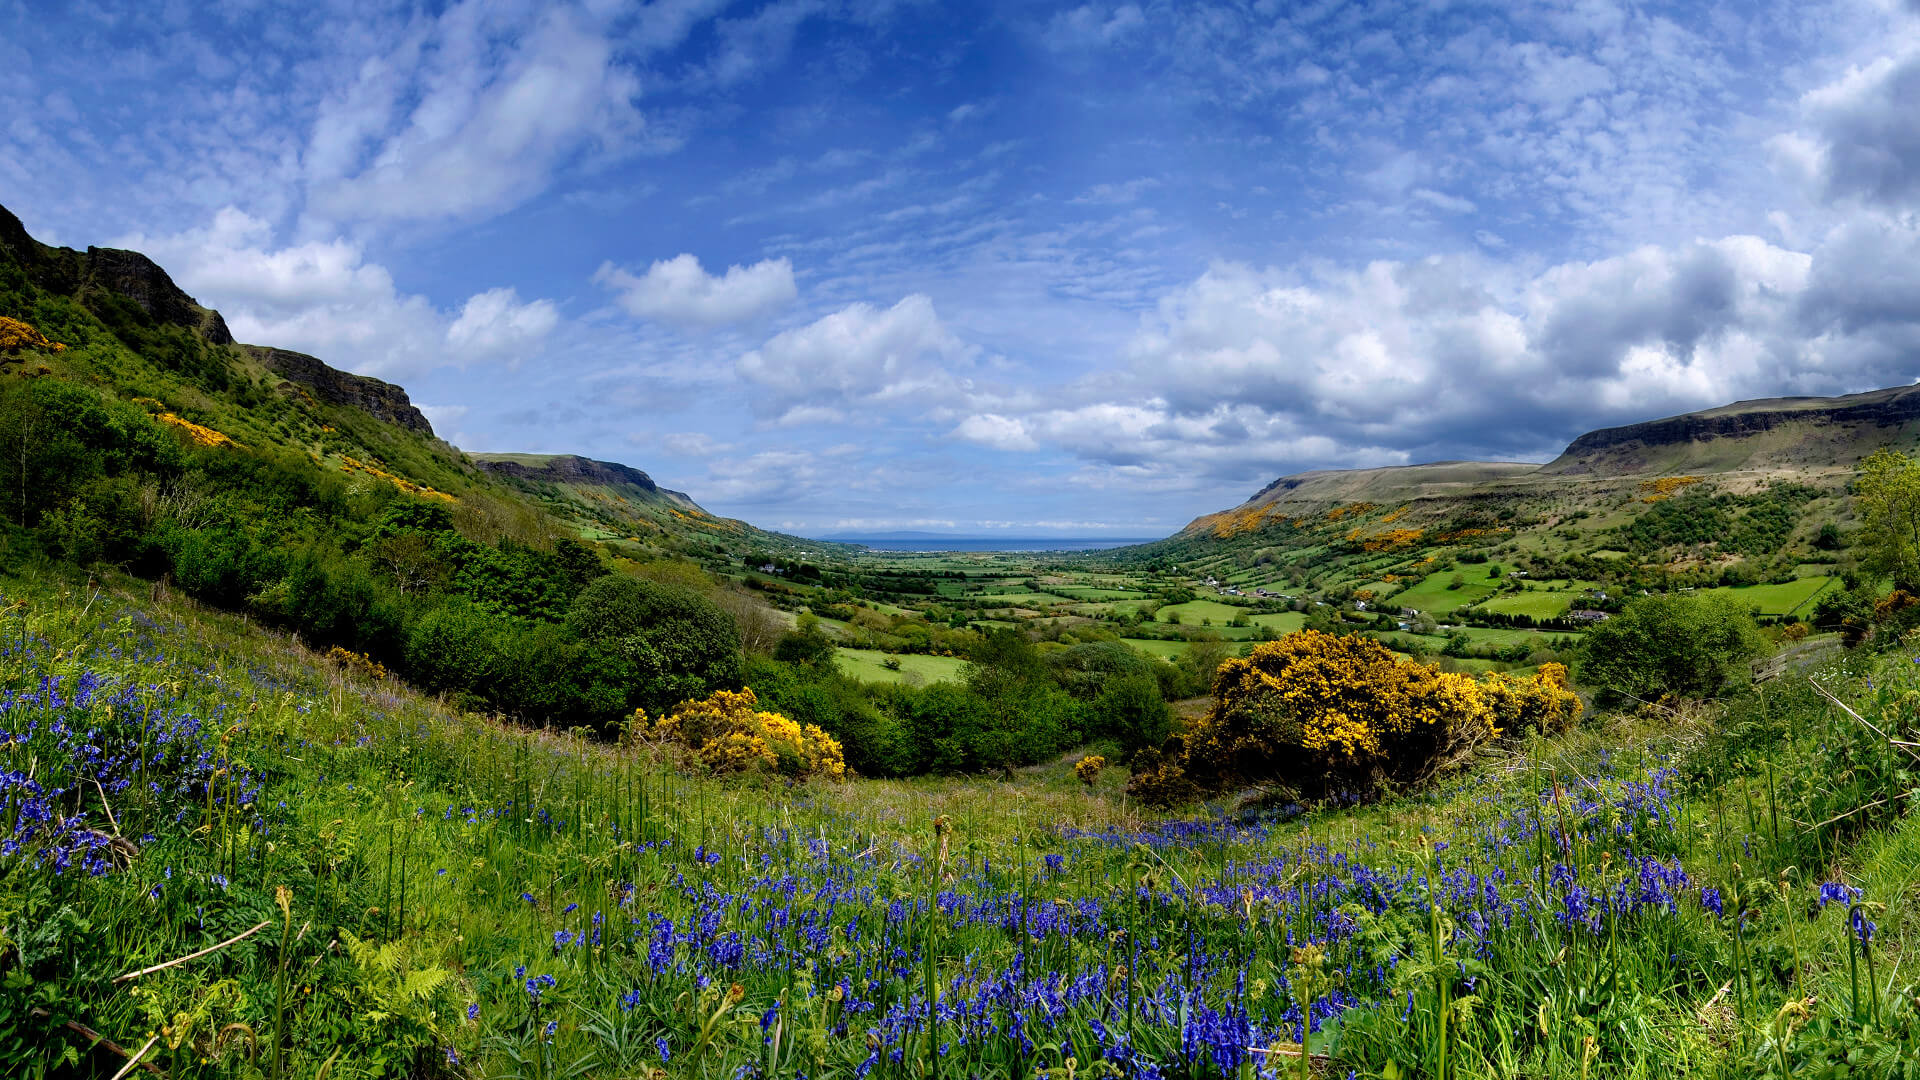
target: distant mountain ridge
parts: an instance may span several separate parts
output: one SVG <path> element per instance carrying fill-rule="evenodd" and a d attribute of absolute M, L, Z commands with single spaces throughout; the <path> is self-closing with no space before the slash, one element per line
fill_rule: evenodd
<path fill-rule="evenodd" d="M 1195 518 L 1182 532 L 1207 528 L 1222 516 L 1253 507 L 1283 504 L 1315 505 L 1514 493 L 1576 481 L 1636 483 L 1647 477 L 1680 473 L 1722 477 L 1747 484 L 1789 478 L 1822 482 L 1850 473 L 1860 460 L 1882 446 L 1920 446 L 1920 385 L 1907 385 L 1835 397 L 1794 397 L 1746 400 L 1700 411 L 1587 432 L 1573 440 L 1560 455 L 1548 463 L 1452 461 L 1352 470 L 1317 469 L 1276 478 L 1235 510 Z"/>
<path fill-rule="evenodd" d="M 1840 396 L 1760 399 L 1586 432 L 1549 463 L 1449 461 L 1379 468 L 1313 470 L 1276 478 L 1240 505 L 1196 518 L 1172 537 L 1128 551 L 1128 557 L 1174 557 L 1201 562 L 1234 554 L 1296 566 L 1325 563 L 1364 583 L 1369 574 L 1401 577 L 1419 570 L 1420 559 L 1454 550 L 1482 550 L 1496 558 L 1548 553 L 1648 560 L 1680 570 L 1745 560 L 1778 577 L 1794 562 L 1820 563 L 1814 540 L 1822 527 L 1845 521 L 1850 511 L 1848 488 L 1860 461 L 1880 448 L 1920 450 L 1920 386 L 1905 385 Z M 1715 541 L 1661 540 L 1690 534 L 1671 520 L 1677 515 L 1725 516 L 1730 527 L 1768 499 L 1775 502 L 1779 547 L 1766 556 Z M 1662 524 L 1640 527 L 1633 524 L 1664 501 L 1686 499 L 1660 511 Z"/>

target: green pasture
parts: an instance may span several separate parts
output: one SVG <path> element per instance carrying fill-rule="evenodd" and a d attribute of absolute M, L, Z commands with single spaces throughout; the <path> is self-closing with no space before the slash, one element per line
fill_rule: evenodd
<path fill-rule="evenodd" d="M 1391 597 L 1393 606 L 1443 614 L 1458 607 L 1475 605 L 1496 593 L 1498 580 L 1486 577 L 1488 563 L 1475 566 L 1463 566 L 1453 570 L 1430 573 L 1418 583 Z M 1463 582 L 1457 587 L 1451 587 L 1456 576 Z"/>
<path fill-rule="evenodd" d="M 1209 599 L 1199 599 L 1190 602 L 1162 607 L 1156 618 L 1161 622 L 1173 622 L 1176 615 L 1182 625 L 1200 626 L 1203 619 L 1211 619 L 1214 627 L 1222 627 L 1236 616 L 1253 614 L 1248 608 Z"/>
<path fill-rule="evenodd" d="M 1478 605 L 1477 610 L 1495 614 L 1528 616 L 1538 619 L 1558 618 L 1581 603 L 1585 596 L 1579 593 L 1539 590 L 1501 594 Z"/>
<path fill-rule="evenodd" d="M 1810 576 L 1779 584 L 1765 584 L 1741 587 L 1720 587 L 1704 591 L 1726 595 L 1755 608 L 1762 615 L 1774 616 L 1790 614 L 1810 615 L 1816 597 L 1838 581 L 1834 578 L 1825 576 Z"/>
<path fill-rule="evenodd" d="M 902 682 L 916 676 L 921 682 L 958 681 L 966 661 L 960 658 L 912 654 L 889 654 L 876 650 L 842 647 L 837 649 L 838 664 L 841 671 L 859 680 L 869 682 Z M 883 665 L 889 658 L 899 660 L 901 667 L 897 672 Z"/>

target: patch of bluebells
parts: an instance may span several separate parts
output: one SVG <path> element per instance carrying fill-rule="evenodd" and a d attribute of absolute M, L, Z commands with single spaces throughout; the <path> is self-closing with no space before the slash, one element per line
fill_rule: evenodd
<path fill-rule="evenodd" d="M 1272 1064 L 1249 1048 L 1302 1040 L 1356 1008 L 1401 1007 L 1393 970 L 1414 954 L 1381 956 L 1360 941 L 1370 919 L 1385 917 L 1424 926 L 1431 904 L 1443 908 L 1451 952 L 1487 959 L 1503 942 L 1580 935 L 1601 940 L 1613 927 L 1702 913 L 1726 915 L 1721 888 L 1697 881 L 1674 852 L 1680 811 L 1674 771 L 1663 763 L 1631 776 L 1606 769 L 1580 784 L 1533 794 L 1429 844 L 1431 863 L 1376 862 L 1381 849 L 1364 838 L 1343 849 L 1292 843 L 1269 822 L 1218 819 L 1164 823 L 1140 832 L 1059 830 L 1057 845 L 1023 868 L 974 854 L 955 854 L 937 892 L 905 895 L 898 888 L 900 869 L 921 866 L 919 853 L 859 833 L 796 835 L 775 826 L 746 831 L 723 853 L 738 875 L 710 875 L 724 856 L 714 840 L 689 849 L 669 839 L 645 845 L 654 863 L 644 895 L 631 883 L 613 886 L 626 928 L 593 914 L 591 938 L 570 925 L 550 929 L 555 955 L 568 964 L 581 949 L 620 946 L 634 986 L 617 999 L 620 1010 L 632 1013 L 651 994 L 780 981 L 800 969 L 837 996 L 831 1034 L 870 1046 L 856 1076 L 913 1051 L 937 1025 L 936 1045 L 961 1055 L 1008 1043 L 1028 1053 L 1074 1040 L 1083 1060 L 1106 1059 L 1126 1076 L 1271 1074 Z M 1285 927 L 1285 945 L 1319 944 L 1337 977 L 1302 1010 L 1282 966 L 1261 990 L 1250 987 L 1245 944 L 1249 920 Z M 1171 848 L 1182 843 L 1218 853 L 1198 875 L 1146 875 L 1128 884 L 1112 875 L 1115 848 Z M 924 987 L 928 916 L 948 934 L 982 930 L 1023 946 L 1012 953 L 974 948 L 944 954 L 932 998 Z M 1071 898 L 1031 893 L 1034 883 L 1081 880 L 1103 881 L 1105 890 Z M 1159 1030 L 1151 1042 L 1178 1060 L 1153 1060 L 1124 1034 L 1128 1003 L 1136 1025 Z M 779 1012 L 762 1001 L 751 1015 L 769 1032 Z M 521 972 L 531 1005 L 539 1007 L 545 985 Z"/>
<path fill-rule="evenodd" d="M 41 636 L 7 633 L 0 647 L 0 792 L 0 862 L 25 862 L 57 881 L 72 875 L 103 877 L 127 865 L 116 838 L 124 827 L 151 844 L 159 833 L 188 831 L 195 810 L 251 809 L 259 797 L 261 777 L 245 765 L 225 760 L 218 739 L 228 720 L 228 702 L 200 708 L 178 700 L 158 679 L 180 674 L 149 633 L 132 633 L 104 652 L 129 670 L 156 675 L 152 683 L 79 665 Z M 157 820 L 136 822 L 109 817 L 114 803 L 130 813 L 143 804 L 163 810 Z M 271 824 L 255 813 L 244 819 L 260 834 L 269 833 Z M 227 689 L 235 702 L 257 688 L 223 687 L 214 681 L 213 690 Z M 143 798 L 120 798 L 137 786 Z"/>

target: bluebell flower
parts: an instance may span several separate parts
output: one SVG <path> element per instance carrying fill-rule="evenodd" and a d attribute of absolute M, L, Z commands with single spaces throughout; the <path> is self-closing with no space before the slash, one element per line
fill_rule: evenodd
<path fill-rule="evenodd" d="M 1862 890 L 1842 883 L 1828 882 L 1821 885 L 1819 893 L 1819 906 L 1823 908 L 1830 903 L 1852 904 L 1864 895 Z"/>

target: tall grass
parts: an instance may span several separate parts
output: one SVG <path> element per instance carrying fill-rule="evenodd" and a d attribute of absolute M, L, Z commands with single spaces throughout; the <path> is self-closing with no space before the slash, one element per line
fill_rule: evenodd
<path fill-rule="evenodd" d="M 776 788 L 692 780 L 646 752 L 502 726 L 324 666 L 297 649 L 215 616 L 147 615 L 125 598 L 11 580 L 0 586 L 0 787 L 7 840 L 0 849 L 2 1065 L 16 1075 L 114 1074 L 152 1037 L 142 1061 L 175 1076 L 517 1076 L 1098 1077 L 1831 1075 L 1898 1071 L 1916 1050 L 1902 935 L 1916 832 L 1902 817 L 1900 750 L 1815 694 L 1747 700 L 1735 720 L 1618 725 L 1540 744 L 1417 799 L 1284 821 L 1140 820 L 1109 784 L 1089 795 L 1064 766 L 1019 778 Z M 1920 687 L 1904 658 L 1873 672 L 1832 673 L 1829 690 L 1907 742 Z M 117 983 L 115 979 L 219 945 L 207 954 Z"/>

